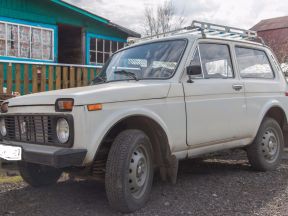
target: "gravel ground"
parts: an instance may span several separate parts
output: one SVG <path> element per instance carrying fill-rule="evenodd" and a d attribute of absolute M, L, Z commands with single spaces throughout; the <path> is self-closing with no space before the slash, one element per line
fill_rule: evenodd
<path fill-rule="evenodd" d="M 227 155 L 210 158 L 184 161 L 180 163 L 178 181 L 176 185 L 161 182 L 157 177 L 155 179 L 150 200 L 146 207 L 131 215 L 156 215 L 160 216 L 173 215 L 259 215 L 288 215 L 288 160 L 284 160 L 279 168 L 275 171 L 265 173 L 252 171 L 244 154 L 239 152 L 235 152 L 227 158 Z M 0 216 L 14 215 L 29 216 L 41 215 L 45 216 L 56 215 L 66 216 L 93 215 L 122 215 L 115 212 L 110 209 L 107 201 L 103 184 L 90 181 L 62 181 L 55 186 L 38 189 L 32 188 L 23 183 L 13 184 L 4 184 L 0 185 Z"/>

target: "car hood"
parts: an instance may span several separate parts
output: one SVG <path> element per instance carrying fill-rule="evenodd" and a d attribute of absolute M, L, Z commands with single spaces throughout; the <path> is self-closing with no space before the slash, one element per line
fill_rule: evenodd
<path fill-rule="evenodd" d="M 60 98 L 70 98 L 74 99 L 74 105 L 82 105 L 96 103 L 106 103 L 138 100 L 166 98 L 170 87 L 170 83 L 166 82 L 156 82 L 132 81 L 118 81 L 90 86 L 74 88 L 51 91 L 44 92 L 27 95 L 13 98 L 8 101 L 10 106 L 45 105 L 50 105 L 55 104 L 56 100 Z"/>

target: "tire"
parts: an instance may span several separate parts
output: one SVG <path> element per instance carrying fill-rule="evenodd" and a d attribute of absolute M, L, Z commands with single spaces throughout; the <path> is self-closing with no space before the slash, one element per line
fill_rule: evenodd
<path fill-rule="evenodd" d="M 47 186 L 51 185 L 56 184 L 62 173 L 62 171 L 53 167 L 35 164 L 22 161 L 18 163 L 20 174 L 24 181 L 30 185 L 30 186 L 35 187 Z"/>
<path fill-rule="evenodd" d="M 108 157 L 106 166 L 105 183 L 106 192 L 108 200 L 112 208 L 123 213 L 129 213 L 137 210 L 143 207 L 149 199 L 153 178 L 153 159 L 151 143 L 148 137 L 141 130 L 134 130 L 126 130 L 120 133 L 115 139 L 111 147 Z"/>
<path fill-rule="evenodd" d="M 253 169 L 260 171 L 266 171 L 275 170 L 281 161 L 283 150 L 284 144 L 284 140 L 282 131 L 277 121 L 271 118 L 264 118 L 261 124 L 256 137 L 254 141 L 247 149 L 247 153 L 249 161 Z"/>

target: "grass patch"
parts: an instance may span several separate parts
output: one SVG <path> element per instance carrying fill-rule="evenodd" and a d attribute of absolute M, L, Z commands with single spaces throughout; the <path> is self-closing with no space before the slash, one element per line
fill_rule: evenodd
<path fill-rule="evenodd" d="M 5 176 L 0 176 L 0 184 L 9 183 L 19 183 L 23 181 L 24 180 L 20 177 L 22 176 L 15 176 L 11 177 Z"/>

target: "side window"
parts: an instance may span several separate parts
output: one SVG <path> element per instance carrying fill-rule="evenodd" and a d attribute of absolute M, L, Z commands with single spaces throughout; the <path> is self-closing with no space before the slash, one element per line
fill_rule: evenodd
<path fill-rule="evenodd" d="M 220 44 L 213 44 L 209 43 L 205 44 L 206 43 L 200 43 L 199 46 L 201 59 L 202 67 L 202 71 L 204 75 L 204 78 L 232 78 L 234 77 L 232 64 L 231 57 L 228 45 Z"/>
<path fill-rule="evenodd" d="M 240 73 L 241 78 L 256 78 L 269 79 L 273 79 L 274 77 L 273 71 L 269 61 L 265 52 L 261 50 L 257 50 L 250 48 L 246 48 L 236 47 L 235 50 Z"/>

